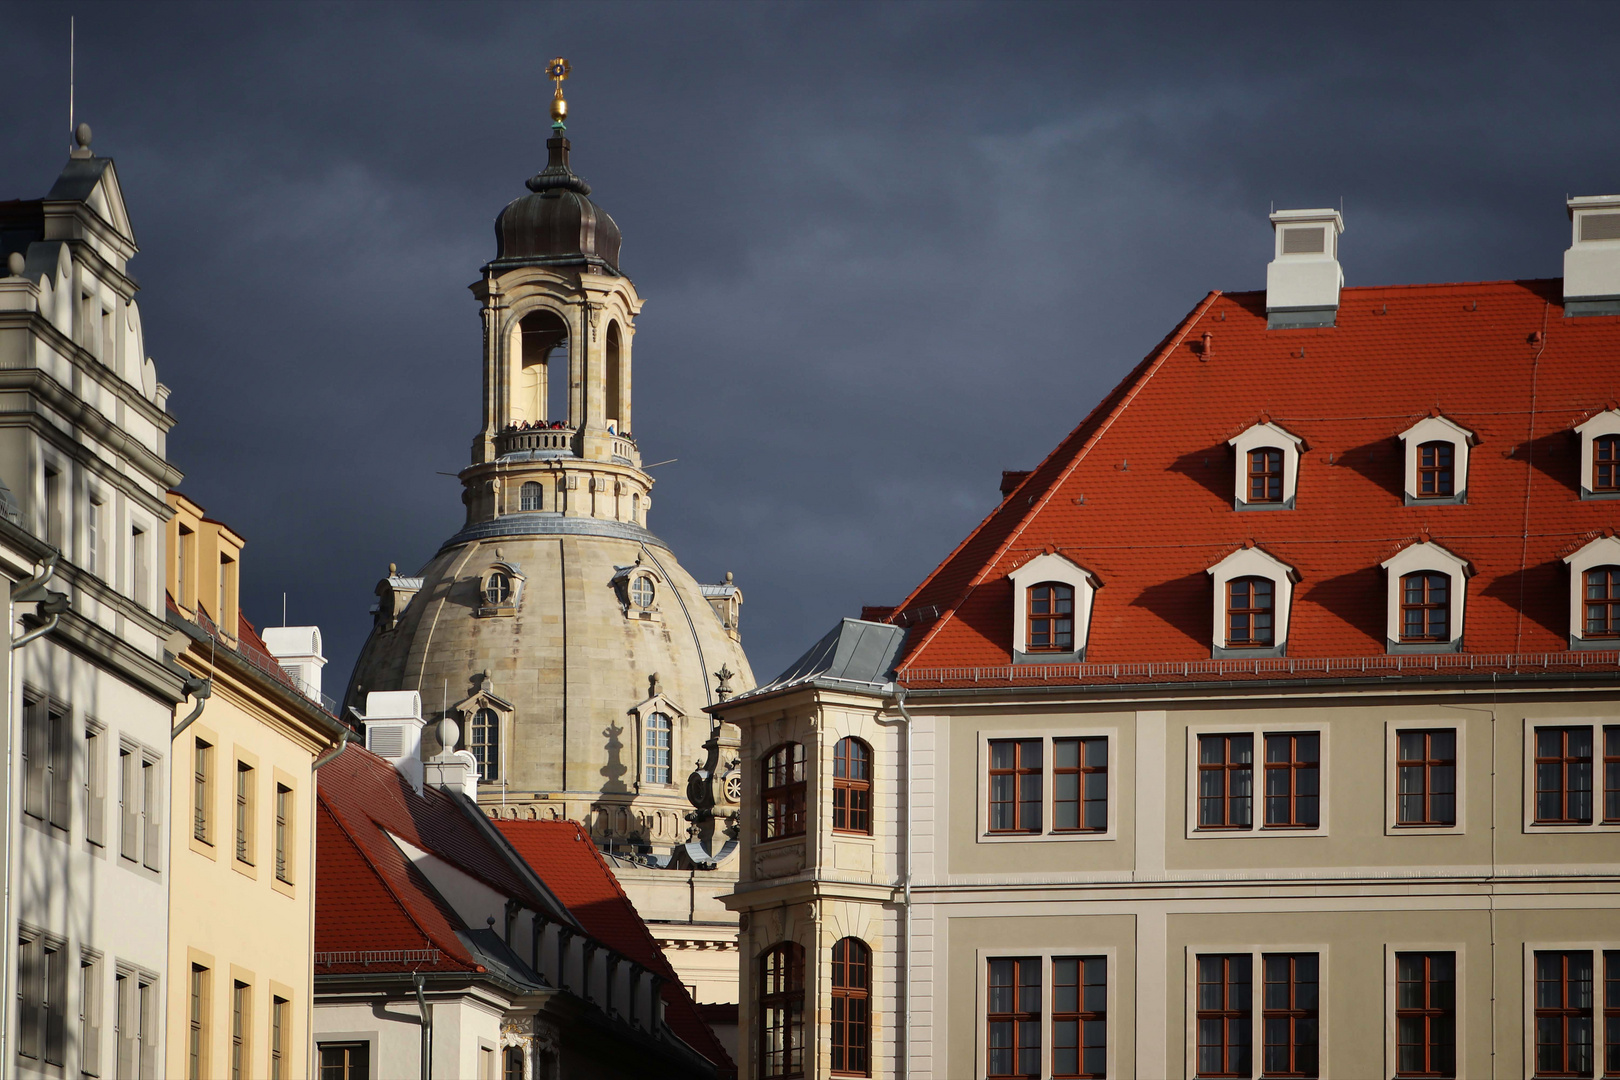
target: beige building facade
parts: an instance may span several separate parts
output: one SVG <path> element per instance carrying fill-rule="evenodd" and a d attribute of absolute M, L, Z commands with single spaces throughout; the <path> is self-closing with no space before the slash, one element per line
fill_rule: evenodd
<path fill-rule="evenodd" d="M 169 645 L 177 663 L 196 679 L 192 709 L 177 718 L 173 752 L 176 764 L 167 817 L 171 856 L 166 1007 L 168 1077 L 300 1080 L 311 1075 L 310 1021 L 313 1001 L 315 762 L 340 743 L 348 730 L 320 706 L 318 685 L 307 688 L 288 675 L 238 609 L 243 539 L 182 495 L 170 491 L 168 534 Z"/>

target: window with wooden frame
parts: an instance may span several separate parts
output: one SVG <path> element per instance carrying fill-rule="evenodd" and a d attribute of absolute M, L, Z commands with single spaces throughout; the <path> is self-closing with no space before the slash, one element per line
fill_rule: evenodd
<path fill-rule="evenodd" d="M 1408 826 L 1447 827 L 1456 824 L 1456 729 L 1429 730 L 1405 730 L 1397 732 L 1397 825 Z"/>
<path fill-rule="evenodd" d="M 468 749 L 472 752 L 477 763 L 479 782 L 497 782 L 500 777 L 500 717 L 495 711 L 487 708 L 477 710 L 473 716 L 467 740 Z"/>
<path fill-rule="evenodd" d="M 989 833 L 1040 833 L 1043 823 L 1043 748 L 1041 739 L 991 740 L 989 744 Z"/>
<path fill-rule="evenodd" d="M 1262 1027 L 1263 1037 L 1263 1077 L 1318 1077 L 1319 1007 L 1318 989 L 1319 957 L 1313 953 L 1267 954 L 1262 957 L 1263 973 Z"/>
<path fill-rule="evenodd" d="M 1396 1076 L 1404 1078 L 1453 1078 L 1456 1074 L 1456 1045 L 1455 952 L 1404 952 L 1396 954 Z"/>
<path fill-rule="evenodd" d="M 236 768 L 235 807 L 235 837 L 234 848 L 236 860 L 248 865 L 253 865 L 256 857 L 254 830 L 256 791 L 255 768 L 238 760 Z"/>
<path fill-rule="evenodd" d="M 1534 955 L 1535 978 L 1534 1005 L 1535 1031 L 1535 1076 L 1540 1077 L 1592 1077 L 1594 1070 L 1593 952 L 1584 950 L 1536 951 Z"/>
<path fill-rule="evenodd" d="M 1593 728 L 1586 726 L 1572 727 L 1537 727 L 1535 734 L 1535 823 L 1540 824 L 1588 824 L 1592 822 L 1593 776 Z"/>
<path fill-rule="evenodd" d="M 672 722 L 670 717 L 662 712 L 654 712 L 647 716 L 643 734 L 643 782 L 668 785 L 672 782 Z"/>
<path fill-rule="evenodd" d="M 1603 953 L 1605 987 L 1604 1006 L 1604 1026 L 1603 1047 L 1605 1076 L 1620 1076 L 1620 951 L 1608 950 Z"/>
<path fill-rule="evenodd" d="M 288 1000 L 274 995 L 271 1000 L 270 1021 L 270 1080 L 286 1080 L 287 1043 L 290 1006 Z"/>
<path fill-rule="evenodd" d="M 193 836 L 197 841 L 212 845 L 212 817 L 211 810 L 213 794 L 213 746 L 201 738 L 194 738 L 193 777 Z"/>
<path fill-rule="evenodd" d="M 762 793 L 761 840 L 767 841 L 803 835 L 806 828 L 806 803 L 804 746 L 800 743 L 790 742 L 781 745 L 768 754 L 762 765 L 761 782 Z"/>
<path fill-rule="evenodd" d="M 1274 583 L 1269 579 L 1257 577 L 1243 577 L 1227 582 L 1227 624 L 1226 647 L 1238 648 L 1251 647 L 1271 647 L 1274 642 Z"/>
<path fill-rule="evenodd" d="M 1074 590 L 1072 586 L 1054 582 L 1042 582 L 1027 589 L 1026 648 L 1027 652 L 1068 652 L 1074 649 Z"/>
<path fill-rule="evenodd" d="M 1620 726 L 1607 726 L 1603 728 L 1604 750 L 1604 802 L 1603 819 L 1605 823 L 1620 823 Z"/>
<path fill-rule="evenodd" d="M 1600 566 L 1584 572 L 1583 633 L 1584 638 L 1620 638 L 1620 566 Z"/>
<path fill-rule="evenodd" d="M 511 1046 L 504 1049 L 502 1080 L 525 1080 L 525 1058 L 524 1049 L 520 1046 Z M 534 1080 L 549 1080 L 548 1075 L 537 1072 Z"/>
<path fill-rule="evenodd" d="M 1252 958 L 1249 954 L 1197 955 L 1196 1022 L 1196 1075 L 1201 1078 L 1249 1078 L 1252 1074 Z"/>
<path fill-rule="evenodd" d="M 1253 771 L 1253 736 L 1246 734 L 1198 735 L 1198 828 L 1207 830 L 1248 829 L 1252 827 Z"/>
<path fill-rule="evenodd" d="M 522 484 L 520 490 L 520 510 L 524 512 L 540 511 L 543 507 L 543 487 L 539 482 L 529 481 Z"/>
<path fill-rule="evenodd" d="M 1434 441 L 1421 444 L 1417 451 L 1417 495 L 1422 498 L 1434 498 L 1449 497 L 1454 494 L 1454 444 L 1444 441 Z"/>
<path fill-rule="evenodd" d="M 1057 738 L 1053 740 L 1054 815 L 1053 828 L 1054 832 L 1102 832 L 1107 830 L 1108 776 L 1108 741 L 1105 736 L 1082 738 Z"/>
<path fill-rule="evenodd" d="M 769 1080 L 785 1080 L 804 1076 L 805 1064 L 804 999 L 804 949 L 796 943 L 784 942 L 769 949 L 760 957 L 758 1009 L 760 1046 L 760 1076 Z"/>
<path fill-rule="evenodd" d="M 1591 490 L 1595 493 L 1613 493 L 1620 492 L 1620 435 L 1598 436 L 1592 440 L 1592 457 L 1593 461 Z"/>
<path fill-rule="evenodd" d="M 249 1040 L 252 1019 L 251 998 L 251 989 L 247 983 L 232 980 L 232 998 L 230 1080 L 250 1080 L 251 1072 Z"/>
<path fill-rule="evenodd" d="M 872 831 L 871 819 L 872 795 L 872 749 L 864 741 L 853 737 L 844 737 L 837 742 L 834 749 L 833 802 L 833 831 L 870 835 Z"/>
<path fill-rule="evenodd" d="M 370 1044 L 366 1042 L 318 1043 L 319 1080 L 370 1080 Z"/>
<path fill-rule="evenodd" d="M 1264 447 L 1250 450 L 1248 454 L 1248 503 L 1279 503 L 1283 501 L 1283 479 L 1284 457 L 1282 449 L 1274 447 Z"/>
<path fill-rule="evenodd" d="M 990 959 L 987 963 L 986 1074 L 992 1080 L 1037 1080 L 1041 1076 L 1042 1054 L 1042 961 L 1036 957 Z"/>
<path fill-rule="evenodd" d="M 1052 1077 L 1056 1080 L 1103 1080 L 1107 1073 L 1107 958 L 1100 957 L 1057 957 L 1053 959 L 1052 1019 L 1053 1031 Z"/>
<path fill-rule="evenodd" d="M 1402 577 L 1401 602 L 1401 642 L 1450 642 L 1450 575 L 1436 572 L 1417 572 Z"/>
<path fill-rule="evenodd" d="M 1265 754 L 1265 827 L 1270 828 L 1316 828 L 1319 824 L 1320 802 L 1320 781 L 1319 760 L 1320 736 L 1316 733 L 1268 733 L 1264 736 Z"/>
<path fill-rule="evenodd" d="M 187 1080 L 205 1080 L 209 1077 L 208 1066 L 209 1035 L 208 1031 L 210 979 L 211 972 L 204 966 L 193 963 L 190 967 L 188 1002 L 187 1057 Z"/>
<path fill-rule="evenodd" d="M 100 1076 L 103 1011 L 102 1001 L 103 959 L 98 953 L 80 952 L 78 993 L 79 1003 L 78 1044 L 80 1048 L 80 1071 L 83 1075 Z"/>
<path fill-rule="evenodd" d="M 858 938 L 843 938 L 834 944 L 831 954 L 832 1013 L 831 1018 L 832 1053 L 831 1070 L 835 1076 L 870 1076 L 870 1033 L 871 953 L 869 947 Z"/>
<path fill-rule="evenodd" d="M 274 824 L 275 872 L 276 879 L 287 884 L 292 884 L 292 825 L 291 788 L 277 782 L 275 786 Z"/>

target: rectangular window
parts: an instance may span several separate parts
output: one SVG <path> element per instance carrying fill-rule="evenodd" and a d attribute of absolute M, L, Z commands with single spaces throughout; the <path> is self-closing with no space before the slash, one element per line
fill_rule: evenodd
<path fill-rule="evenodd" d="M 53 468 L 47 466 L 44 477 L 46 521 L 45 528 L 47 543 L 60 550 L 63 545 L 65 530 L 63 499 L 63 484 L 61 474 Z"/>
<path fill-rule="evenodd" d="M 46 1064 L 59 1065 L 64 1064 L 66 1052 L 66 1006 L 69 974 L 67 953 L 61 941 L 33 931 L 23 930 L 19 935 L 16 1000 L 18 1012 L 18 1053 L 24 1057 L 43 1060 Z"/>
<path fill-rule="evenodd" d="M 1037 957 L 988 960 L 987 1046 L 988 1050 L 987 1075 L 991 1078 L 1030 1078 L 1036 1080 L 1041 1076 L 1042 1041 L 1041 962 Z"/>
<path fill-rule="evenodd" d="M 1196 1076 L 1203 1078 L 1249 1078 L 1252 1073 L 1252 957 L 1246 954 L 1202 955 L 1197 956 L 1196 1023 L 1197 1039 Z"/>
<path fill-rule="evenodd" d="M 286 1080 L 287 1029 L 289 1008 L 289 1000 L 279 997 L 272 997 L 270 1016 L 271 1026 L 270 1061 L 270 1080 Z"/>
<path fill-rule="evenodd" d="M 226 555 L 221 554 L 219 558 L 217 611 L 221 630 L 226 634 L 234 637 L 237 629 L 234 617 L 234 609 L 230 606 L 232 577 L 235 569 L 235 562 Z"/>
<path fill-rule="evenodd" d="M 72 767 L 69 719 L 66 711 L 42 699 L 25 701 L 22 748 L 23 764 L 23 809 L 27 814 L 65 830 L 69 828 Z"/>
<path fill-rule="evenodd" d="M 1198 827 L 1202 829 L 1248 829 L 1252 827 L 1253 735 L 1202 735 L 1198 737 L 1199 758 Z"/>
<path fill-rule="evenodd" d="M 1603 818 L 1606 824 L 1620 822 L 1620 726 L 1608 726 L 1603 729 L 1604 747 L 1604 811 Z"/>
<path fill-rule="evenodd" d="M 1052 1072 L 1055 1080 L 1101 1080 L 1106 1076 L 1107 962 L 1105 957 L 1061 957 L 1053 959 L 1053 1053 Z"/>
<path fill-rule="evenodd" d="M 496 1073 L 496 1057 L 494 1047 L 480 1046 L 478 1050 L 478 1080 L 498 1080 Z"/>
<path fill-rule="evenodd" d="M 66 952 L 61 942 L 46 940 L 41 951 L 41 976 L 38 981 L 44 993 L 41 1005 L 44 1027 L 44 1059 L 48 1064 L 59 1065 L 65 1063 L 66 1047 L 66 1009 L 68 973 Z"/>
<path fill-rule="evenodd" d="M 1249 451 L 1249 495 L 1247 501 L 1251 503 L 1272 502 L 1281 502 L 1283 486 L 1283 454 L 1278 448 L 1266 447 Z"/>
<path fill-rule="evenodd" d="M 87 724 L 85 731 L 85 808 L 86 838 L 89 843 L 98 846 L 105 846 L 106 772 L 106 750 L 107 736 L 104 731 Z"/>
<path fill-rule="evenodd" d="M 115 974 L 114 1014 L 114 1029 L 116 1062 L 115 1075 L 119 1080 L 126 1080 L 135 1076 L 135 1032 L 132 1020 L 134 1013 L 134 981 L 130 974 L 118 970 Z"/>
<path fill-rule="evenodd" d="M 1605 983 L 1604 1014 L 1604 1076 L 1620 1076 L 1620 951 L 1609 950 L 1604 952 Z"/>
<path fill-rule="evenodd" d="M 160 784 L 160 768 L 158 762 L 143 757 L 140 764 L 142 805 L 141 810 L 141 823 L 143 835 L 143 866 L 155 871 L 161 868 L 161 810 L 163 793 Z"/>
<path fill-rule="evenodd" d="M 1053 742 L 1054 803 L 1054 831 L 1082 831 L 1099 832 L 1107 830 L 1108 742 L 1106 737 L 1058 738 Z"/>
<path fill-rule="evenodd" d="M 103 548 L 104 524 L 104 506 L 97 495 L 92 493 L 88 501 L 85 525 L 86 537 L 86 567 L 89 572 L 98 576 L 105 577 L 107 573 Z"/>
<path fill-rule="evenodd" d="M 1456 1054 L 1455 952 L 1411 952 L 1396 954 L 1396 1073 L 1397 1077 L 1454 1078 Z"/>
<path fill-rule="evenodd" d="M 253 818 L 254 768 L 238 760 L 236 774 L 235 815 L 235 859 L 251 866 L 254 860 L 253 841 Z"/>
<path fill-rule="evenodd" d="M 1319 736 L 1314 733 L 1265 734 L 1265 825 L 1269 828 L 1316 828 L 1319 823 Z"/>
<path fill-rule="evenodd" d="M 1456 824 L 1456 729 L 1401 731 L 1397 733 L 1398 761 L 1397 825 L 1446 827 Z"/>
<path fill-rule="evenodd" d="M 1267 1077 L 1318 1077 L 1318 978 L 1319 962 L 1317 954 L 1268 954 L 1263 956 L 1264 990 L 1262 1015 L 1264 1039 L 1263 1075 Z"/>
<path fill-rule="evenodd" d="M 372 1080 L 369 1065 L 369 1043 L 323 1043 L 318 1045 L 319 1065 L 319 1080 Z"/>
<path fill-rule="evenodd" d="M 1454 446 L 1448 442 L 1431 442 L 1422 444 L 1418 449 L 1418 494 L 1423 497 L 1447 497 L 1453 495 L 1453 466 Z"/>
<path fill-rule="evenodd" d="M 83 952 L 80 957 L 78 993 L 79 999 L 79 1024 L 77 1036 L 80 1049 L 80 1070 L 83 1075 L 100 1076 L 102 1016 L 102 968 L 100 956 Z"/>
<path fill-rule="evenodd" d="M 1043 810 L 1042 779 L 1042 741 L 1038 739 L 1021 740 L 992 740 L 989 744 L 990 761 L 989 774 L 989 831 L 1037 833 L 1041 830 Z"/>
<path fill-rule="evenodd" d="M 206 844 L 212 844 L 212 816 L 210 812 L 212 803 L 213 746 L 201 738 L 195 738 L 194 744 L 193 811 L 193 834 L 195 839 Z"/>
<path fill-rule="evenodd" d="M 1273 611 L 1275 596 L 1274 583 L 1268 579 L 1256 577 L 1243 577 L 1228 582 L 1226 645 L 1230 647 L 1268 647 L 1274 643 Z"/>
<path fill-rule="evenodd" d="M 136 1038 L 140 1076 L 145 1079 L 158 1077 L 157 1052 L 163 1019 L 157 1010 L 159 1000 L 156 976 L 142 974 L 137 977 L 136 1000 L 136 1022 L 138 1026 Z"/>
<path fill-rule="evenodd" d="M 1535 955 L 1535 1004 L 1536 1077 L 1592 1077 L 1594 1064 L 1593 1043 L 1593 954 L 1589 951 L 1536 951 Z"/>
<path fill-rule="evenodd" d="M 189 610 L 195 608 L 195 598 L 188 577 L 189 570 L 194 561 L 191 548 L 195 533 L 183 526 L 179 526 L 175 554 L 176 578 L 176 598 L 180 607 Z"/>
<path fill-rule="evenodd" d="M 230 1080 L 245 1080 L 250 1077 L 251 1070 L 248 1037 L 251 1025 L 251 990 L 247 983 L 232 981 L 231 1055 Z"/>
<path fill-rule="evenodd" d="M 187 1080 L 210 1080 L 207 1058 L 209 1040 L 207 1026 L 208 1017 L 210 972 L 206 967 L 192 963 L 190 970 L 188 1009 Z"/>
<path fill-rule="evenodd" d="M 288 884 L 292 883 L 291 789 L 284 785 L 277 783 L 275 789 L 275 874 L 277 879 Z"/>
<path fill-rule="evenodd" d="M 127 747 L 121 747 L 119 757 L 120 787 L 119 797 L 120 813 L 120 854 L 124 858 L 138 863 L 141 825 L 139 757 Z"/>
<path fill-rule="evenodd" d="M 1535 734 L 1535 821 L 1539 824 L 1588 824 L 1592 822 L 1593 768 L 1593 729 L 1584 727 L 1537 727 Z"/>
<path fill-rule="evenodd" d="M 157 999 L 155 976 L 124 969 L 115 972 L 115 1020 L 116 1076 L 120 1080 L 157 1077 L 156 1052 L 159 1020 L 154 1011 Z"/>
<path fill-rule="evenodd" d="M 132 598 L 141 606 L 150 606 L 149 578 L 150 554 L 148 548 L 148 532 L 140 527 L 131 527 L 131 580 L 130 585 Z"/>

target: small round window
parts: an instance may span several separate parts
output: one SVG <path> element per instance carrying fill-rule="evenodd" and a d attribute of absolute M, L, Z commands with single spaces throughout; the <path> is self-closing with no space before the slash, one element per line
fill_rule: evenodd
<path fill-rule="evenodd" d="M 491 606 L 503 606 L 510 602 L 512 594 L 512 584 L 509 575 L 500 571 L 494 571 L 487 577 L 484 593 L 486 603 Z"/>
<path fill-rule="evenodd" d="M 633 605 L 642 609 L 650 609 L 654 599 L 654 587 L 652 581 L 647 576 L 636 576 L 630 583 L 629 595 Z"/>

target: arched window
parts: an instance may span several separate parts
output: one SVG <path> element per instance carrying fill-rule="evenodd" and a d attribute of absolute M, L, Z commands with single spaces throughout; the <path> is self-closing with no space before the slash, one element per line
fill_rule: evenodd
<path fill-rule="evenodd" d="M 1584 576 L 1584 636 L 1588 638 L 1609 638 L 1620 637 L 1620 566 L 1600 566 L 1587 571 Z"/>
<path fill-rule="evenodd" d="M 1450 594 L 1451 580 L 1449 575 L 1436 572 L 1417 572 L 1402 577 L 1401 620 L 1401 641 L 1406 642 L 1450 642 Z"/>
<path fill-rule="evenodd" d="M 640 524 L 640 497 L 638 493 L 632 493 L 631 500 L 631 519 L 633 523 Z"/>
<path fill-rule="evenodd" d="M 466 744 L 477 760 L 480 782 L 494 782 L 499 780 L 499 716 L 491 709 L 480 709 L 474 715 Z"/>
<path fill-rule="evenodd" d="M 834 759 L 833 800 L 833 831 L 871 834 L 872 751 L 862 739 L 846 737 L 836 742 Z"/>
<path fill-rule="evenodd" d="M 525 512 L 534 511 L 540 511 L 542 507 L 543 489 L 541 483 L 530 481 L 522 484 L 520 491 L 520 510 Z"/>
<path fill-rule="evenodd" d="M 633 605 L 642 609 L 648 609 L 652 607 L 655 595 L 655 588 L 650 578 L 643 574 L 632 578 L 629 588 L 629 596 Z"/>
<path fill-rule="evenodd" d="M 1227 614 L 1227 647 L 1269 647 L 1274 642 L 1274 583 L 1269 579 L 1258 577 L 1244 577 L 1228 581 Z"/>
<path fill-rule="evenodd" d="M 1607 435 L 1594 438 L 1592 445 L 1593 464 L 1592 491 L 1609 493 L 1620 492 L 1620 435 Z"/>
<path fill-rule="evenodd" d="M 672 765 L 671 720 L 666 714 L 655 712 L 648 717 L 644 732 L 644 781 L 648 783 L 665 784 L 671 783 Z"/>
<path fill-rule="evenodd" d="M 844 938 L 834 944 L 831 956 L 832 1014 L 832 1048 L 831 1071 L 837 1076 L 870 1076 L 870 991 L 871 953 L 869 947 L 858 938 Z"/>
<path fill-rule="evenodd" d="M 1050 651 L 1063 652 L 1073 650 L 1073 633 L 1074 591 L 1072 586 L 1051 582 L 1043 582 L 1028 589 L 1027 596 L 1027 648 L 1029 652 Z"/>
<path fill-rule="evenodd" d="M 1454 444 L 1443 441 L 1422 443 L 1418 449 L 1418 474 L 1417 495 L 1422 498 L 1434 498 L 1451 497 L 1454 493 Z"/>
<path fill-rule="evenodd" d="M 787 942 L 771 947 L 759 960 L 758 1007 L 760 1042 L 760 1076 L 769 1080 L 787 1080 L 804 1076 L 804 949 L 796 943 Z"/>
<path fill-rule="evenodd" d="M 761 840 L 766 841 L 803 834 L 805 830 L 805 782 L 804 749 L 801 743 L 791 742 L 782 745 L 770 753 L 763 763 L 762 778 L 763 803 L 761 825 Z"/>
<path fill-rule="evenodd" d="M 1275 447 L 1261 447 L 1249 451 L 1248 460 L 1249 495 L 1246 501 L 1250 503 L 1283 502 L 1283 451 Z"/>
<path fill-rule="evenodd" d="M 615 320 L 609 323 L 606 341 L 606 371 L 605 402 L 607 423 L 614 426 L 616 432 L 623 434 L 625 430 L 625 418 L 623 410 L 623 382 L 621 361 L 622 351 L 620 329 Z"/>
<path fill-rule="evenodd" d="M 510 576 L 503 571 L 497 570 L 491 572 L 486 580 L 484 591 L 484 597 L 487 605 L 493 607 L 504 606 L 510 602 L 512 595 L 512 582 Z"/>

